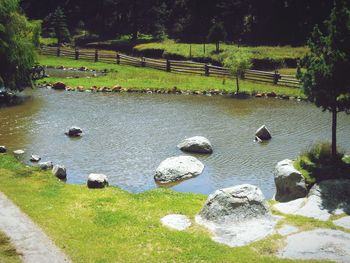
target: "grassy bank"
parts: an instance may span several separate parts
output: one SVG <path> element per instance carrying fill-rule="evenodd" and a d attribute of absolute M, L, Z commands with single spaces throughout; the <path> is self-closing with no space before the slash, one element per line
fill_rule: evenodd
<path fill-rule="evenodd" d="M 192 225 L 188 230 L 182 232 L 171 230 L 161 225 L 160 220 L 163 216 L 172 213 L 180 213 L 186 215 L 194 222 L 194 217 L 200 210 L 207 196 L 189 193 L 179 193 L 166 189 L 157 189 L 138 194 L 132 194 L 115 187 L 99 190 L 90 190 L 84 185 L 69 185 L 59 181 L 49 172 L 41 172 L 37 168 L 27 167 L 21 164 L 12 156 L 1 154 L 0 159 L 0 189 L 37 223 L 74 262 L 291 262 L 277 258 L 273 255 L 283 243 L 283 237 L 277 234 L 247 246 L 236 248 L 232 248 L 213 242 L 206 230 L 196 225 Z M 304 230 L 308 230 L 318 227 L 341 229 L 329 221 L 324 222 L 299 216 L 286 216 L 278 225 L 291 224 Z"/>
<path fill-rule="evenodd" d="M 100 62 L 96 63 L 87 61 L 79 60 L 78 61 L 71 59 L 46 56 L 39 56 L 39 60 L 40 64 L 50 66 L 58 66 L 62 65 L 66 67 L 78 68 L 84 66 L 92 69 L 101 70 L 106 69 L 110 72 L 105 76 L 92 78 L 66 79 L 51 77 L 44 79 L 38 83 L 45 81 L 51 83 L 62 81 L 67 85 L 72 87 L 83 86 L 88 89 L 93 86 L 102 87 L 112 87 L 116 85 L 120 85 L 126 88 L 130 88 L 145 89 L 149 88 L 158 89 L 172 89 L 174 86 L 183 91 L 187 90 L 192 91 L 198 90 L 200 91 L 216 89 L 221 90 L 225 90 L 229 92 L 236 91 L 235 80 L 210 77 L 189 75 L 170 73 L 158 70 L 147 68 L 140 68 L 123 65 L 109 64 Z M 251 93 L 263 93 L 273 92 L 280 94 L 297 97 L 303 95 L 301 90 L 296 88 L 290 88 L 246 81 L 240 81 L 240 91 Z"/>
<path fill-rule="evenodd" d="M 0 262 L 3 263 L 19 263 L 22 261 L 21 260 L 16 250 L 12 244 L 11 244 L 9 239 L 5 234 L 0 231 Z"/>
<path fill-rule="evenodd" d="M 148 52 L 153 51 L 164 52 L 163 56 L 180 56 L 186 58 L 203 58 L 201 59 L 209 58 L 213 60 L 218 61 L 218 57 L 215 53 L 215 44 L 205 44 L 205 54 L 204 51 L 204 44 L 191 44 L 191 49 L 189 44 L 181 43 L 177 43 L 170 40 L 162 42 L 157 42 L 142 44 L 138 45 L 134 47 L 135 50 L 141 52 Z M 225 51 L 229 50 L 234 51 L 238 49 L 243 49 L 247 51 L 252 53 L 254 59 L 263 60 L 272 60 L 279 61 L 291 59 L 296 59 L 304 57 L 308 51 L 307 47 L 276 46 L 268 46 L 246 47 L 239 47 L 236 45 L 220 44 L 220 50 Z"/>

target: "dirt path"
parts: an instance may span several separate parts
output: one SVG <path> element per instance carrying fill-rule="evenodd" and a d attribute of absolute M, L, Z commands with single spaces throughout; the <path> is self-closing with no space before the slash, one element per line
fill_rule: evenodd
<path fill-rule="evenodd" d="M 53 243 L 39 227 L 10 200 L 2 193 L 0 191 L 0 228 L 11 240 L 11 241 L 16 248 L 18 253 L 22 255 L 23 262 L 28 263 L 66 263 L 71 261 Z"/>

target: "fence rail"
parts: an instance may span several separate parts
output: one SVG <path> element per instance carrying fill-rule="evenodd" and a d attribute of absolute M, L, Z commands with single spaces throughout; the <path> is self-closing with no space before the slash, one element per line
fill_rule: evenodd
<path fill-rule="evenodd" d="M 96 62 L 100 61 L 101 62 L 111 63 L 141 67 L 146 67 L 171 72 L 209 76 L 224 78 L 231 78 L 233 77 L 228 68 L 202 63 L 199 63 L 191 61 L 183 61 L 159 59 L 154 59 L 143 57 L 133 57 L 118 52 L 103 50 L 79 49 L 75 49 L 63 47 L 42 47 L 40 50 L 41 54 L 47 55 L 58 56 L 73 58 L 77 60 L 82 59 Z M 256 70 L 246 70 L 240 77 L 247 80 L 258 82 L 269 83 L 277 85 L 292 87 L 300 87 L 300 81 L 294 76 L 281 74 L 277 71 L 273 72 L 269 72 Z"/>

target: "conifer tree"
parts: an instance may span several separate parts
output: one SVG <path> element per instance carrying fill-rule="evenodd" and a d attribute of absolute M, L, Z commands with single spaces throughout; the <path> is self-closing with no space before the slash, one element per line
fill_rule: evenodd
<path fill-rule="evenodd" d="M 55 35 L 57 37 L 58 43 L 59 44 L 70 42 L 70 34 L 67 25 L 66 21 L 66 17 L 61 7 L 57 7 L 52 17 L 52 25 L 54 29 Z"/>

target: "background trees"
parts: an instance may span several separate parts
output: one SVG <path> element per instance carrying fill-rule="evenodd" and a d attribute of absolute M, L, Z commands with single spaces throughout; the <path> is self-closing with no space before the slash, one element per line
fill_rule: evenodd
<path fill-rule="evenodd" d="M 27 21 L 26 17 L 19 13 L 19 0 L 2 0 L 0 3 L 0 79 L 2 79 L 6 88 L 15 90 L 19 90 L 31 84 L 30 75 L 30 71 L 34 63 L 35 53 L 33 41 L 34 42 L 38 43 L 38 34 L 32 29 L 38 26 L 38 24 L 32 24 Z"/>
<path fill-rule="evenodd" d="M 335 162 L 337 158 L 336 149 L 336 139 L 337 113 L 344 111 L 350 114 L 350 80 L 349 76 L 350 70 L 350 15 L 349 4 L 344 0 L 336 0 L 330 16 L 329 20 L 325 22 L 326 29 L 324 33 L 316 26 L 308 43 L 311 52 L 306 58 L 303 66 L 307 69 L 304 74 L 298 73 L 303 85 L 304 91 L 310 101 L 316 104 L 317 107 L 321 107 L 325 111 L 327 110 L 332 112 L 332 158 Z"/>

